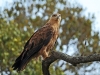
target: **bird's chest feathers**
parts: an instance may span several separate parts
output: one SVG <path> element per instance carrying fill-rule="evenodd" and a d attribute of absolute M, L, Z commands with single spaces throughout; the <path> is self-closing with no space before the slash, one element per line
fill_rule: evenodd
<path fill-rule="evenodd" d="M 51 38 L 56 40 L 59 34 L 59 26 L 55 25 L 52 26 L 54 30 L 53 33 L 54 31 L 53 37 L 54 38 Z"/>
<path fill-rule="evenodd" d="M 58 37 L 59 33 L 59 32 L 57 27 L 54 27 L 53 35 L 48 45 L 48 47 L 52 48 L 54 45 Z"/>
<path fill-rule="evenodd" d="M 54 32 L 53 36 L 50 41 L 49 45 L 52 46 L 54 45 L 57 39 L 58 35 L 58 33 Z"/>

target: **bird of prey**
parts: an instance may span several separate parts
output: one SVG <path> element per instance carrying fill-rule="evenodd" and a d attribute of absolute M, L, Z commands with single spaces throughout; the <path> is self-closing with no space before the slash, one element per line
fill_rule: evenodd
<path fill-rule="evenodd" d="M 53 14 L 45 25 L 36 31 L 30 38 L 26 43 L 24 47 L 24 49 L 22 53 L 20 55 L 15 61 L 15 62 L 12 67 L 14 68 L 12 69 L 19 71 L 23 70 L 28 63 L 32 58 L 36 58 L 37 57 L 42 56 L 44 60 L 46 57 L 49 57 L 49 54 L 53 47 L 58 37 L 59 33 L 59 28 L 61 19 L 61 15 L 58 13 L 54 14 Z"/>

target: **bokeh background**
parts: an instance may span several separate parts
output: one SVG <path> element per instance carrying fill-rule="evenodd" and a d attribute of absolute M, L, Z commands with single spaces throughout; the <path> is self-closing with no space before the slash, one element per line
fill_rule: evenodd
<path fill-rule="evenodd" d="M 98 28 L 100 28 L 99 24 L 100 24 L 99 20 L 100 14 L 99 6 L 100 0 L 95 1 L 95 0 L 49 0 L 4 0 L 0 0 L 0 75 L 42 75 L 41 60 L 37 61 L 35 59 L 31 60 L 31 61 L 27 66 L 22 72 L 18 73 L 11 68 L 11 67 L 15 60 L 22 51 L 24 46 L 26 42 L 34 32 L 45 24 L 51 15 L 53 13 L 58 12 L 61 14 L 62 18 L 60 29 L 59 28 L 60 35 L 54 48 L 53 49 L 67 54 L 73 56 L 86 56 L 90 54 L 99 53 L 100 53 L 100 33 L 99 35 L 100 29 Z M 58 60 L 51 64 L 50 69 L 50 73 L 53 75 L 100 75 L 100 62 L 95 61 L 93 62 L 86 63 L 82 63 L 78 65 L 75 67 L 68 63 L 61 60 Z"/>

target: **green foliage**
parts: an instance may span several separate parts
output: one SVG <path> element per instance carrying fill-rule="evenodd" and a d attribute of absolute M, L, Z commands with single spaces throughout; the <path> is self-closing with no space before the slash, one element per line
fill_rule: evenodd
<path fill-rule="evenodd" d="M 54 49 L 58 50 L 61 50 L 63 53 L 63 46 L 72 46 L 69 44 L 70 40 L 74 40 L 77 39 L 77 48 L 79 51 L 80 56 L 81 54 L 86 55 L 97 52 L 98 53 L 100 52 L 99 49 L 99 39 L 98 34 L 93 32 L 91 29 L 92 20 L 90 19 L 93 19 L 92 16 L 88 18 L 84 17 L 86 16 L 81 16 L 83 9 L 81 6 L 71 5 L 70 4 L 68 1 L 62 0 L 55 0 L 53 1 L 49 0 L 45 1 L 39 0 L 41 1 L 35 0 L 37 1 L 19 0 L 21 1 L 15 1 L 9 10 L 7 7 L 0 15 L 1 19 L 0 20 L 0 68 L 2 75 L 4 70 L 7 74 L 8 72 L 12 75 L 42 75 L 41 60 L 37 60 L 37 61 L 34 59 L 28 64 L 24 71 L 18 73 L 15 71 L 13 71 L 11 67 L 15 60 L 22 51 L 25 44 L 25 43 L 33 33 L 34 31 L 35 30 L 39 28 L 45 24 L 48 18 L 54 12 L 59 12 L 62 16 L 62 18 L 60 30 L 60 35 L 57 41 L 56 48 Z M 59 61 L 58 61 L 54 63 L 53 63 L 50 68 L 50 71 L 52 75 L 65 75 L 64 72 L 69 70 L 71 72 L 78 74 L 78 73 L 73 66 L 67 63 L 63 63 L 58 66 L 59 64 Z M 79 65 L 78 68 L 79 69 L 84 65 Z M 64 65 L 66 66 L 63 70 L 62 67 Z M 66 49 L 66 54 L 67 52 L 70 49 Z M 54 66 L 57 62 L 58 65 Z M 88 63 L 87 66 L 90 64 L 92 63 Z M 88 43 L 88 45 L 87 45 L 84 43 Z M 75 41 L 74 44 L 76 44 Z M 4 13 L 6 14 L 3 14 Z"/>

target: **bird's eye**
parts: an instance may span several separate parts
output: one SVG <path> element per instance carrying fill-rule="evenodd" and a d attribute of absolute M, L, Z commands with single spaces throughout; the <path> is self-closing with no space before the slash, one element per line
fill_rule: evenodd
<path fill-rule="evenodd" d="M 55 17 L 57 15 L 55 14 L 52 16 Z"/>

